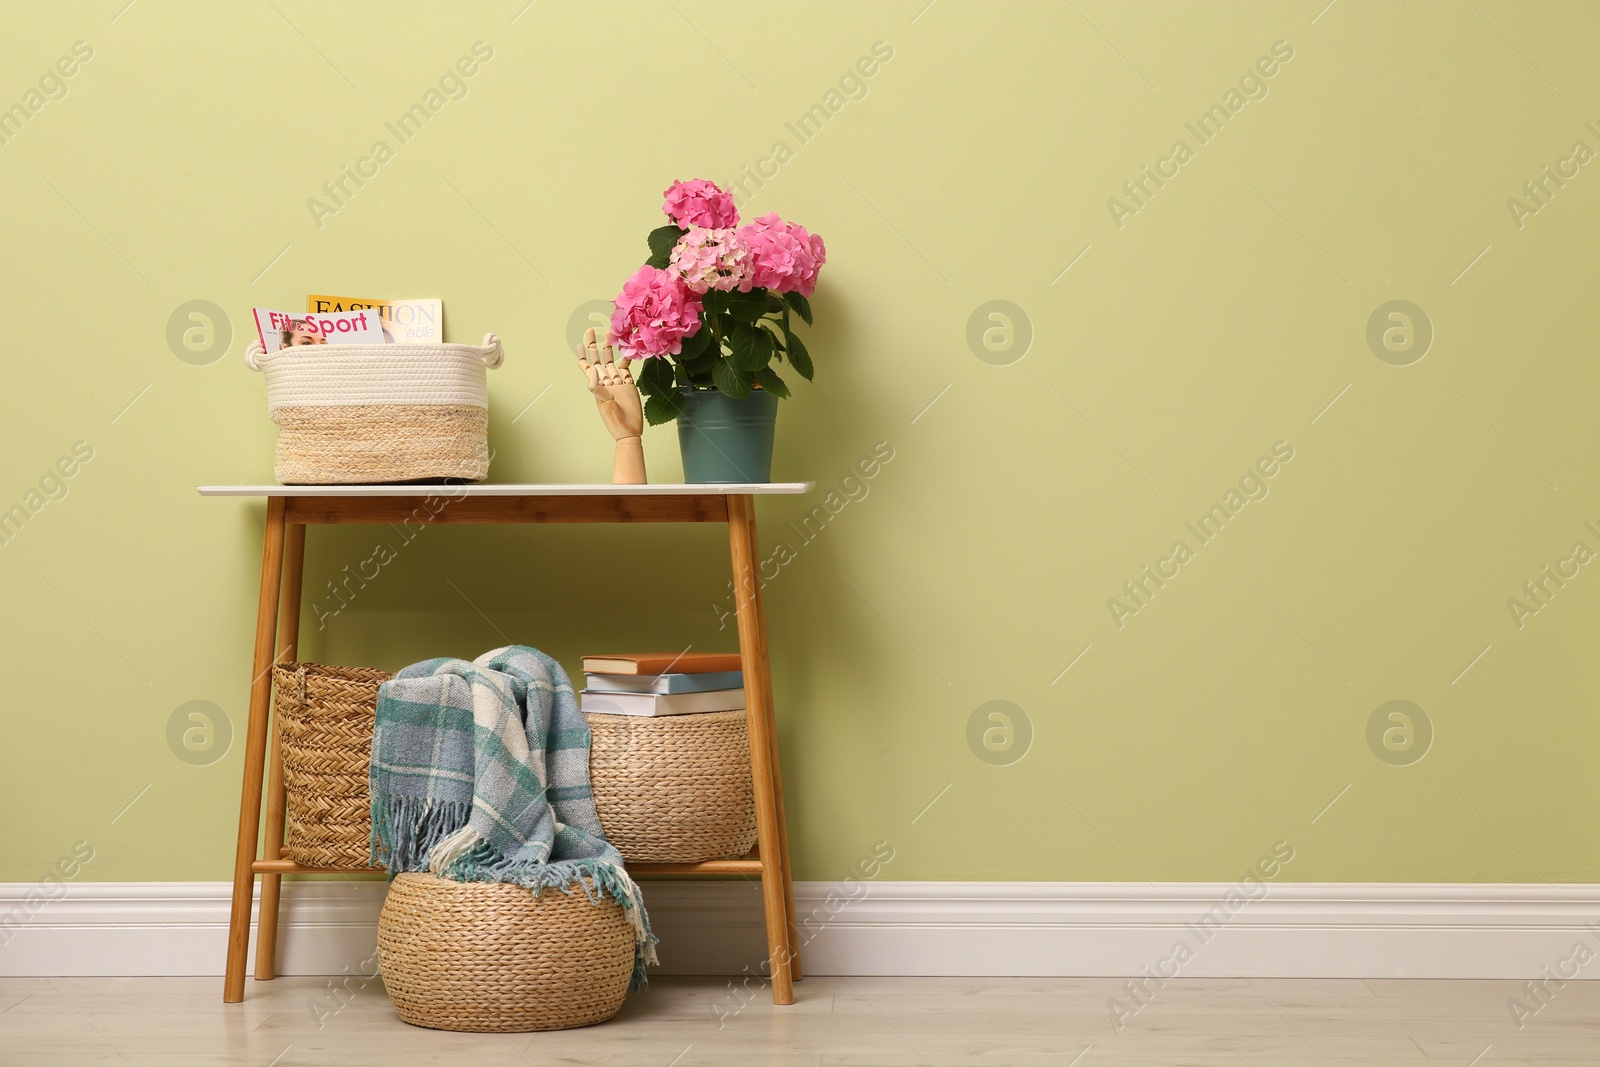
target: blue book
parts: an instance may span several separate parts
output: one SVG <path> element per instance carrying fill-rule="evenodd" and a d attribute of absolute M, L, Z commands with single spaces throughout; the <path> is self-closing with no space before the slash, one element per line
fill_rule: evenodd
<path fill-rule="evenodd" d="M 742 671 L 702 673 L 673 673 L 653 675 L 625 675 L 585 673 L 586 690 L 592 692 L 636 693 L 662 695 L 739 689 L 743 687 Z"/>

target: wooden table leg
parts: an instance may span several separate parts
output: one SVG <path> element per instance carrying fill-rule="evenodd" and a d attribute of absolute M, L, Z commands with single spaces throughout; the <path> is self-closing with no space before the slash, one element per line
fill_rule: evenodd
<path fill-rule="evenodd" d="M 306 527 L 300 524 L 290 524 L 286 531 L 279 616 L 279 649 L 273 663 L 289 662 L 297 659 Z M 266 819 L 264 837 L 264 854 L 269 860 L 283 857 L 285 819 L 285 794 L 280 735 L 281 721 L 275 707 L 272 714 L 271 741 L 267 770 Z M 254 978 L 259 981 L 275 979 L 281 880 L 280 873 L 262 873 L 261 882 Z"/>
<path fill-rule="evenodd" d="M 285 498 L 268 497 L 263 546 L 263 558 L 246 739 L 243 778 L 225 974 L 224 1003 L 239 1003 L 243 998 L 254 881 L 253 864 L 256 857 L 260 825 L 263 776 L 267 744 L 268 707 L 283 562 L 285 534 Z"/>
<path fill-rule="evenodd" d="M 753 498 L 745 494 L 727 497 L 730 544 L 740 647 L 744 674 L 752 772 L 762 870 L 762 889 L 774 1004 L 793 1004 L 791 925 L 785 891 L 784 869 L 786 864 L 775 774 L 775 741 L 770 698 L 764 682 L 768 675 L 764 626 L 758 595 L 757 552 Z"/>
<path fill-rule="evenodd" d="M 771 747 L 771 772 L 776 803 L 777 828 L 788 933 L 790 976 L 793 981 L 802 981 L 801 948 L 793 890 L 792 872 L 777 731 L 775 717 L 764 609 L 764 599 L 760 584 L 756 583 L 754 599 L 757 617 L 760 622 L 759 684 L 762 688 L 768 718 Z M 759 547 L 753 544 L 753 553 L 759 559 Z M 754 543 L 754 522 L 752 513 L 751 534 Z"/>

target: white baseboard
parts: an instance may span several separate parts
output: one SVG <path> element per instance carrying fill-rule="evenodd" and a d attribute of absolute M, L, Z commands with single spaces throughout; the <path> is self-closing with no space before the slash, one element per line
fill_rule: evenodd
<path fill-rule="evenodd" d="M 1223 904 L 1232 884 L 867 882 L 795 884 L 806 972 L 814 975 L 1137 976 L 1146 968 L 1169 977 L 1258 977 L 1532 978 L 1583 940 L 1600 949 L 1600 885 L 1268 883 L 1259 899 Z M 228 883 L 69 883 L 62 897 L 39 904 L 38 885 L 0 884 L 0 976 L 133 975 L 218 975 L 223 966 L 229 899 Z M 759 971 L 765 951 L 758 888 L 746 882 L 645 882 L 646 896 L 665 974 L 734 974 Z M 372 956 L 384 882 L 309 881 L 285 884 L 279 969 L 286 974 L 337 974 L 356 970 Z M 1170 963 L 1181 940 L 1190 959 Z"/>

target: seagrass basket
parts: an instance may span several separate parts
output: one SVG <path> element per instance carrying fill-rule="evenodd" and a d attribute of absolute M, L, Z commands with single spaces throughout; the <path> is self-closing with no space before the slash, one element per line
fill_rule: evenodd
<path fill-rule="evenodd" d="M 570 894 L 547 888 L 538 897 L 530 890 L 511 884 L 454 882 L 419 873 L 401 873 L 392 881 L 378 921 L 378 960 L 385 987 L 402 1021 L 439 1030 L 479 1032 L 520 1032 L 585 1026 L 609 1019 L 621 1009 L 634 970 L 635 937 L 620 905 L 609 899 L 592 904 L 580 885 L 570 887 Z"/>
<path fill-rule="evenodd" d="M 369 764 L 379 684 L 393 676 L 381 670 L 289 662 L 273 668 L 273 684 L 286 789 L 286 855 L 302 865 L 320 867 L 365 867 L 370 865 L 370 809 Z"/>
<path fill-rule="evenodd" d="M 488 474 L 486 371 L 502 365 L 503 354 L 498 337 L 489 333 L 482 346 L 455 344 L 335 344 L 295 346 L 265 354 L 258 338 L 246 352 L 246 365 L 266 375 L 269 415 L 279 429 L 274 470 L 281 484 L 363 484 L 442 480 L 482 481 Z"/>
<path fill-rule="evenodd" d="M 756 844 L 757 832 L 745 711 L 652 717 L 608 714 L 586 714 L 591 733 L 590 777 L 598 815 L 607 838 L 628 861 L 693 863 L 745 855 Z"/>

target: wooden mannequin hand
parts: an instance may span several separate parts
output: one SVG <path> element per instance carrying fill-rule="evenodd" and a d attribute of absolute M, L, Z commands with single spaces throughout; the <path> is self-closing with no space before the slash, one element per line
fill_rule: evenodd
<path fill-rule="evenodd" d="M 614 348 L 608 344 L 601 349 L 594 330 L 586 330 L 583 344 L 577 351 L 578 364 L 586 376 L 589 390 L 595 398 L 602 421 L 616 443 L 613 484 L 644 484 L 646 480 L 641 439 L 644 423 L 641 399 L 626 362 L 616 364 Z"/>
<path fill-rule="evenodd" d="M 626 363 L 615 363 L 615 351 L 609 344 L 600 349 L 595 332 L 592 328 L 586 331 L 583 345 L 578 349 L 578 361 L 587 378 L 589 391 L 594 395 L 603 422 L 613 438 L 619 441 L 629 437 L 638 437 L 642 434 L 644 421 L 640 396 Z"/>

